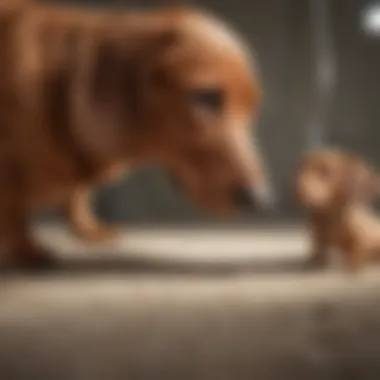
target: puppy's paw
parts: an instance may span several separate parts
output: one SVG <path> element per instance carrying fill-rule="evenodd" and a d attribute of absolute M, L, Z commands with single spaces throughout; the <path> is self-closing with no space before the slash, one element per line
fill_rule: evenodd
<path fill-rule="evenodd" d="M 363 271 L 363 265 L 358 264 L 358 263 L 347 262 L 345 263 L 344 264 L 344 273 L 348 275 L 349 276 L 356 277 L 360 275 Z"/>
<path fill-rule="evenodd" d="M 320 255 L 311 255 L 306 261 L 304 265 L 304 269 L 307 270 L 324 270 L 328 268 L 328 263 L 329 265 L 327 258 L 323 257 Z"/>
<path fill-rule="evenodd" d="M 365 267 L 368 262 L 368 258 L 363 251 L 354 251 L 352 252 L 347 252 L 345 256 L 343 258 L 343 265 L 345 273 L 352 276 L 357 276 L 361 273 L 362 273 L 365 268 Z"/>

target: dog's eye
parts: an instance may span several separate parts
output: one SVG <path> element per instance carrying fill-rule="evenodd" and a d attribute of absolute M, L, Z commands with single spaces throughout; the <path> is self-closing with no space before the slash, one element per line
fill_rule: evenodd
<path fill-rule="evenodd" d="M 197 107 L 201 107 L 206 110 L 210 112 L 217 113 L 221 111 L 223 107 L 224 103 L 224 95 L 223 91 L 219 88 L 202 88 L 198 89 L 190 90 L 190 101 L 193 105 Z"/>

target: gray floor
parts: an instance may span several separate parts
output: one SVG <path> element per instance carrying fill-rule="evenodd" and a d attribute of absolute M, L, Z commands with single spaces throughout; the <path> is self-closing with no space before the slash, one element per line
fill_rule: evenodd
<path fill-rule="evenodd" d="M 380 276 L 377 268 L 371 268 L 356 277 L 347 277 L 336 267 L 322 273 L 306 271 L 303 266 L 306 257 L 307 241 L 299 228 L 231 232 L 211 230 L 198 231 L 127 230 L 110 250 L 107 246 L 90 249 L 74 241 L 62 228 L 51 227 L 36 231 L 43 241 L 60 247 L 62 268 L 54 272 L 42 274 L 4 274 L 0 286 L 0 379 L 56 380 L 171 379 L 217 380 L 288 379 L 380 379 Z"/>

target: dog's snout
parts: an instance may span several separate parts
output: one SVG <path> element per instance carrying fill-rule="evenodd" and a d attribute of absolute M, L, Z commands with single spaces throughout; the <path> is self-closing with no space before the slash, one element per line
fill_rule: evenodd
<path fill-rule="evenodd" d="M 257 211 L 261 210 L 266 211 L 274 209 L 276 202 L 274 195 L 269 190 L 265 191 L 262 189 L 253 189 L 250 187 L 240 186 L 235 188 L 233 197 L 235 205 L 239 208 L 243 208 Z"/>
<path fill-rule="evenodd" d="M 256 209 L 257 205 L 257 201 L 254 192 L 250 188 L 242 186 L 241 186 L 234 188 L 233 196 L 233 200 L 236 206 L 239 208 Z"/>

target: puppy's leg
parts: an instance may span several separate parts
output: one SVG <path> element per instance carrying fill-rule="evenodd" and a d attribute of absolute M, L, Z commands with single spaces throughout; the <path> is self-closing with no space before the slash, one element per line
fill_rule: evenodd
<path fill-rule="evenodd" d="M 328 263 L 328 246 L 325 245 L 318 241 L 319 242 L 314 242 L 308 262 L 308 267 L 314 268 L 318 268 L 323 269 L 327 267 Z"/>
<path fill-rule="evenodd" d="M 1 163 L 0 166 L 0 226 L 1 262 L 5 264 L 32 267 L 37 267 L 49 265 L 54 262 L 53 258 L 48 251 L 43 248 L 38 246 L 34 241 L 28 223 L 28 214 L 25 189 L 22 185 L 19 174 L 13 165 Z"/>
<path fill-rule="evenodd" d="M 329 243 L 326 237 L 322 234 L 313 233 L 311 237 L 311 253 L 307 263 L 307 267 L 316 268 L 320 268 L 322 269 L 327 267 L 328 263 Z"/>
<path fill-rule="evenodd" d="M 111 226 L 101 223 L 93 213 L 91 205 L 91 188 L 83 186 L 84 187 L 79 187 L 74 190 L 69 199 L 67 206 L 67 215 L 70 227 L 74 233 L 80 238 L 88 242 L 93 243 L 102 242 L 116 237 L 118 232 L 114 226 Z"/>
<path fill-rule="evenodd" d="M 344 262 L 345 268 L 348 273 L 357 273 L 364 265 L 367 260 L 367 256 L 364 248 L 361 246 L 357 244 L 352 244 L 346 247 L 345 246 L 344 255 Z"/>

